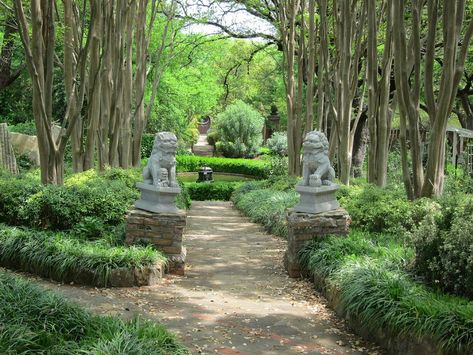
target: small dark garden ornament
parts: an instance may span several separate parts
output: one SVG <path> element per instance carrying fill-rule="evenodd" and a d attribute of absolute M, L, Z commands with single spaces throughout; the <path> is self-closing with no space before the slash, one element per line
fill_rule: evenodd
<path fill-rule="evenodd" d="M 210 167 L 204 166 L 202 167 L 201 167 L 198 173 L 198 178 L 196 182 L 201 183 L 209 183 L 213 182 L 213 171 Z"/>

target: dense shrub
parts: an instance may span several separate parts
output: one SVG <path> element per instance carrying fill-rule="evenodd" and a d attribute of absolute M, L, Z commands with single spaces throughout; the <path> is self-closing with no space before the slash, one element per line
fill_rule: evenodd
<path fill-rule="evenodd" d="M 473 193 L 473 179 L 469 172 L 467 171 L 466 167 L 461 167 L 455 168 L 453 165 L 449 164 L 446 167 L 445 172 L 444 191 L 444 195 L 467 194 Z"/>
<path fill-rule="evenodd" d="M 177 196 L 176 201 L 176 206 L 181 209 L 189 209 L 191 206 L 192 201 L 189 192 L 184 183 L 178 180 L 179 185 L 181 189 L 181 193 Z"/>
<path fill-rule="evenodd" d="M 207 141 L 209 145 L 215 146 L 217 141 L 220 139 L 219 132 L 216 130 L 211 128 L 207 133 Z"/>
<path fill-rule="evenodd" d="M 403 232 L 407 230 L 411 230 L 414 226 L 418 225 L 426 214 L 434 211 L 440 208 L 438 204 L 429 199 L 420 199 L 413 202 L 407 200 L 403 189 L 382 188 L 364 183 L 348 187 L 342 186 L 337 195 L 339 199 L 341 206 L 347 209 L 352 219 L 352 226 L 358 228 L 368 231 L 375 232 L 381 232 L 385 231 L 394 232 Z"/>
<path fill-rule="evenodd" d="M 10 132 L 14 132 L 32 136 L 36 136 L 36 127 L 34 122 L 30 120 L 30 122 L 19 123 L 14 125 L 8 125 L 8 128 Z"/>
<path fill-rule="evenodd" d="M 278 156 L 272 155 L 271 157 L 270 155 L 268 160 L 270 172 L 269 170 L 269 176 L 272 177 L 276 176 L 283 177 L 287 177 L 288 175 L 288 157 L 284 156 Z"/>
<path fill-rule="evenodd" d="M 0 222 L 12 225 L 22 225 L 39 228 L 57 230 L 65 230 L 70 229 L 77 225 L 82 228 L 85 224 L 91 235 L 95 233 L 88 222 L 92 218 L 97 224 L 96 232 L 121 224 L 127 211 L 139 196 L 139 192 L 135 187 L 136 182 L 142 179 L 140 170 L 134 169 L 122 169 L 116 168 L 107 170 L 103 173 L 91 170 L 66 177 L 64 186 L 49 185 L 45 186 L 41 185 L 37 179 L 29 176 L 14 177 L 5 173 L 0 176 Z M 190 205 L 190 199 L 184 188 L 177 199 L 178 208 L 187 209 Z"/>
<path fill-rule="evenodd" d="M 28 198 L 26 205 L 22 210 L 23 219 L 28 221 L 28 225 L 45 229 L 62 230 L 70 229 L 86 217 L 94 217 L 100 220 L 105 224 L 114 225 L 120 223 L 133 202 L 139 195 L 137 190 L 130 189 L 122 181 L 107 181 L 99 179 L 93 179 L 83 184 L 68 185 L 64 186 L 50 185 L 45 187 L 40 191 Z"/>
<path fill-rule="evenodd" d="M 146 133 L 142 135 L 141 146 L 141 157 L 144 158 L 149 158 L 151 154 L 154 142 L 154 140 L 155 134 Z"/>
<path fill-rule="evenodd" d="M 6 223 L 14 225 L 19 225 L 27 222 L 21 212 L 26 204 L 29 197 L 39 192 L 42 188 L 42 186 L 38 180 L 36 180 L 22 176 L 16 177 L 5 172 L 0 175 L 0 222 Z"/>
<path fill-rule="evenodd" d="M 422 223 L 413 234 L 413 238 L 416 251 L 415 267 L 418 274 L 424 277 L 427 282 L 448 292 L 468 297 L 473 299 L 473 201 L 465 201 L 464 205 L 456 206 L 456 211 L 450 217 L 451 211 L 446 211 L 449 216 L 445 218 L 442 214 L 432 215 L 427 215 Z"/>
<path fill-rule="evenodd" d="M 238 101 L 227 107 L 225 111 L 218 115 L 215 122 L 219 136 L 219 140 L 216 145 L 218 151 L 227 157 L 251 157 L 255 155 L 262 143 L 262 131 L 264 123 L 264 118 L 255 110 L 250 106 L 241 101 Z"/>
<path fill-rule="evenodd" d="M 267 146 L 270 150 L 272 154 L 283 156 L 287 156 L 288 149 L 287 134 L 284 132 L 274 132 L 271 137 L 267 140 Z"/>
<path fill-rule="evenodd" d="M 216 200 L 229 201 L 235 189 L 242 185 L 244 182 L 234 182 L 216 181 L 211 183 L 190 183 L 184 184 L 191 199 L 192 200 L 200 201 L 211 200 Z"/>
<path fill-rule="evenodd" d="M 19 268 L 28 271 L 33 271 L 38 274 L 58 280 L 73 280 L 79 278 L 83 275 L 93 275 L 94 282 L 105 287 L 109 282 L 110 272 L 115 269 L 148 266 L 152 265 L 159 260 L 165 261 L 165 257 L 159 252 L 151 248 L 135 247 L 114 247 L 105 242 L 84 242 L 61 233 L 51 233 L 8 227 L 0 225 L 0 263 L 6 266 Z"/>
<path fill-rule="evenodd" d="M 395 335 L 422 337 L 428 341 L 435 340 L 442 346 L 447 353 L 469 353 L 473 346 L 473 304 L 459 298 L 439 294 L 412 280 L 409 273 L 405 271 L 408 262 L 413 256 L 413 250 L 401 246 L 392 236 L 375 234 L 362 233 L 354 231 L 348 238 L 330 237 L 323 239 L 316 239 L 301 252 L 301 262 L 311 273 L 323 278 L 326 282 L 340 293 L 341 306 L 346 313 L 354 316 L 371 331 L 376 332 L 381 329 Z"/>
<path fill-rule="evenodd" d="M 121 354 L 184 354 L 188 353 L 164 327 L 153 322 L 136 319 L 129 321 L 125 321 L 117 317 L 109 316 L 95 316 L 76 305 L 68 302 L 62 297 L 51 292 L 38 287 L 22 279 L 0 272 L 0 340 L 0 353 L 5 354 Z"/>
<path fill-rule="evenodd" d="M 177 172 L 196 172 L 204 165 L 212 168 L 214 172 L 219 172 L 241 174 L 255 177 L 256 178 L 265 178 L 269 176 L 270 168 L 269 164 L 265 161 L 244 159 L 216 158 L 218 157 L 207 157 L 184 155 L 179 155 L 176 157 L 177 163 Z"/>

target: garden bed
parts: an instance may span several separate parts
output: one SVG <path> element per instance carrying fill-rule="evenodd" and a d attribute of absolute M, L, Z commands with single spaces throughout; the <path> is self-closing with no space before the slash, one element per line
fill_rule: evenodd
<path fill-rule="evenodd" d="M 114 316 L 95 316 L 78 306 L 67 301 L 62 297 L 51 292 L 45 290 L 17 277 L 5 273 L 0 270 L 0 336 L 0 353 L 5 354 L 45 353 L 52 354 L 172 354 L 177 355 L 189 353 L 163 325 L 137 319 L 126 321 Z"/>
<path fill-rule="evenodd" d="M 61 282 L 69 282 L 100 287 L 126 287 L 151 285 L 155 284 L 162 278 L 166 263 L 166 259 L 163 254 L 149 247 L 114 247 L 104 242 L 84 242 L 60 233 L 50 233 L 0 226 L 0 265 L 13 269 L 25 271 Z"/>
<path fill-rule="evenodd" d="M 473 202 L 471 198 L 460 198 L 448 196 L 443 200 L 422 199 L 409 203 L 399 190 L 378 188 L 367 184 L 357 184 L 351 187 L 342 187 L 338 194 L 341 205 L 347 209 L 353 219 L 354 229 L 347 238 L 329 237 L 315 240 L 300 253 L 301 264 L 318 289 L 322 291 L 333 308 L 352 325 L 353 329 L 362 335 L 379 343 L 392 353 L 401 354 L 473 354 L 473 302 L 466 298 L 450 295 L 441 291 L 442 286 L 445 290 L 463 292 L 470 281 L 471 259 L 466 257 L 464 250 L 471 250 L 471 240 L 464 236 L 471 235 Z M 232 198 L 236 206 L 253 220 L 262 224 L 271 232 L 286 238 L 287 234 L 285 210 L 295 205 L 299 198 L 285 181 L 261 181 L 245 184 L 236 191 Z M 436 267 L 428 276 L 436 276 L 439 281 L 450 280 L 450 284 L 442 285 L 427 283 L 429 278 L 419 274 L 419 266 Z M 463 270 L 461 275 L 455 274 L 455 270 Z"/>

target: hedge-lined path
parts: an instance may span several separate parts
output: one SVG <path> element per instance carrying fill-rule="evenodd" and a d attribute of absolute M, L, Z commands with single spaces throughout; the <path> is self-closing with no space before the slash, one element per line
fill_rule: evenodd
<path fill-rule="evenodd" d="M 37 279 L 41 284 L 60 291 L 68 297 L 99 313 L 112 313 L 131 317 L 139 313 L 143 317 L 161 321 L 177 334 L 193 353 L 248 354 L 334 354 L 381 353 L 378 349 L 347 332 L 342 322 L 327 309 L 322 298 L 316 296 L 310 282 L 288 279 L 282 265 L 282 258 L 285 248 L 285 241 L 267 234 L 261 228 L 244 217 L 228 202 L 194 202 L 189 212 L 185 240 L 188 251 L 186 277 L 168 276 L 161 285 L 140 288 L 102 289 L 53 284 Z"/>

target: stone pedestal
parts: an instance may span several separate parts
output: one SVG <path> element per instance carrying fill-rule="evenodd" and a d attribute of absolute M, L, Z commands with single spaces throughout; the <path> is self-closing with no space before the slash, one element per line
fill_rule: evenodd
<path fill-rule="evenodd" d="M 298 253 L 305 245 L 315 237 L 323 237 L 329 235 L 339 235 L 344 236 L 348 234 L 351 219 L 347 211 L 342 208 L 326 212 L 315 214 L 295 211 L 295 209 L 289 209 L 286 216 L 288 225 L 288 247 L 285 254 L 284 263 L 286 269 L 290 277 L 294 278 L 301 277 L 301 270 L 299 262 Z"/>
<path fill-rule="evenodd" d="M 186 251 L 182 244 L 183 233 L 186 223 L 186 211 L 178 210 L 174 213 L 166 212 L 156 213 L 135 208 L 130 210 L 126 218 L 126 235 L 125 244 L 129 245 L 133 244 L 150 245 L 163 252 L 168 257 L 168 261 L 167 271 L 175 274 L 184 275 Z"/>
<path fill-rule="evenodd" d="M 318 187 L 306 186 L 297 185 L 295 189 L 300 195 L 300 201 L 294 208 L 295 211 L 315 214 L 338 209 L 340 207 L 339 203 L 336 198 L 336 192 L 339 188 L 339 185 L 334 184 L 329 186 L 322 186 Z"/>
<path fill-rule="evenodd" d="M 141 198 L 135 202 L 135 207 L 144 210 L 151 212 L 160 213 L 177 213 L 180 211 L 176 206 L 176 196 L 180 193 L 181 189 L 178 187 L 155 187 L 154 185 L 146 183 L 137 183 L 136 186 L 141 192 Z"/>

